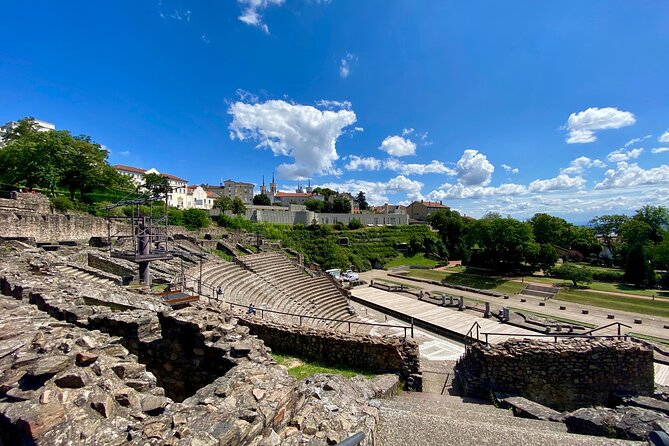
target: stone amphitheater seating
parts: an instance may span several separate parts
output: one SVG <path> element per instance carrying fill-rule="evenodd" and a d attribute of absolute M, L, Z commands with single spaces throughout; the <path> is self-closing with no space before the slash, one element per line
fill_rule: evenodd
<path fill-rule="evenodd" d="M 105 285 L 113 285 L 119 283 L 111 279 L 77 267 L 72 265 L 57 265 L 56 268 L 60 273 L 77 278 L 83 280 L 87 282 Z"/>
<path fill-rule="evenodd" d="M 302 323 L 317 327 L 348 329 L 348 323 L 343 321 L 359 322 L 357 317 L 350 314 L 347 300 L 326 277 L 313 278 L 302 271 L 281 254 L 273 253 L 263 253 L 238 257 L 238 263 L 221 261 L 205 264 L 202 275 L 202 282 L 214 288 L 221 287 L 226 301 L 246 305 L 253 303 L 259 312 L 265 309 L 302 315 Z M 263 317 L 291 323 L 299 323 L 299 317 L 269 313 L 263 313 Z M 369 326 L 351 324 L 351 332 L 368 334 L 370 330 Z M 316 318 L 335 319 L 338 321 L 321 320 Z"/>

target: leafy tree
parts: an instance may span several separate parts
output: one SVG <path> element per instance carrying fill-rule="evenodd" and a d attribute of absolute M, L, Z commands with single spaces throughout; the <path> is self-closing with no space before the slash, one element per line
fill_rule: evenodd
<path fill-rule="evenodd" d="M 620 227 L 620 234 L 622 245 L 622 252 L 625 262 L 625 280 L 628 282 L 640 287 L 649 287 L 655 285 L 655 277 L 654 268 L 652 264 L 652 256 L 653 246 L 652 239 L 654 232 L 654 228 L 644 221 L 636 218 L 629 221 Z"/>
<path fill-rule="evenodd" d="M 643 221 L 651 228 L 651 232 L 649 235 L 650 240 L 654 243 L 658 243 L 662 241 L 664 231 L 669 223 L 669 210 L 663 206 L 656 206 L 646 205 L 636 211 L 633 219 Z"/>
<path fill-rule="evenodd" d="M 349 229 L 354 230 L 362 228 L 363 225 L 359 219 L 351 219 L 349 222 L 348 227 Z"/>
<path fill-rule="evenodd" d="M 366 210 L 370 207 L 369 206 L 364 193 L 363 191 L 359 191 L 359 192 L 354 200 L 357 204 L 360 210 Z"/>
<path fill-rule="evenodd" d="M 253 197 L 253 204 L 256 205 L 260 205 L 269 206 L 271 205 L 271 201 L 269 197 L 265 194 L 258 194 Z"/>
<path fill-rule="evenodd" d="M 194 230 L 206 227 L 209 225 L 209 218 L 206 211 L 199 209 L 192 208 L 183 211 L 183 222 L 185 227 L 190 230 Z"/>
<path fill-rule="evenodd" d="M 432 214 L 428 215 L 427 219 L 431 226 L 438 231 L 446 250 L 452 258 L 462 258 L 464 251 L 463 243 L 464 239 L 465 222 L 462 216 L 456 211 L 449 209 L 440 209 Z"/>
<path fill-rule="evenodd" d="M 234 197 L 232 201 L 231 209 L 233 213 L 233 214 L 238 215 L 245 213 L 246 209 L 246 207 L 242 200 L 238 197 Z"/>
<path fill-rule="evenodd" d="M 312 190 L 312 193 L 322 195 L 327 200 L 329 197 L 337 194 L 337 192 L 331 189 L 327 188 L 326 188 L 317 187 Z"/>
<path fill-rule="evenodd" d="M 572 225 L 562 218 L 555 217 L 544 213 L 537 213 L 528 221 L 532 226 L 534 237 L 536 242 L 542 244 L 551 243 L 566 248 L 570 248 L 571 229 Z"/>
<path fill-rule="evenodd" d="M 332 213 L 351 213 L 351 202 L 346 198 L 341 196 L 337 196 L 334 200 L 332 204 Z"/>
<path fill-rule="evenodd" d="M 559 256 L 556 250 L 552 244 L 543 243 L 538 245 L 538 249 L 535 255 L 533 255 L 528 258 L 528 262 L 533 266 L 533 269 L 540 269 L 544 271 L 548 271 L 555 266 L 555 263 L 559 260 Z"/>
<path fill-rule="evenodd" d="M 227 210 L 232 210 L 232 200 L 229 196 L 222 195 L 218 197 L 214 200 L 213 207 L 217 209 L 218 209 L 222 212 L 226 211 Z"/>
<path fill-rule="evenodd" d="M 479 246 L 472 256 L 472 262 L 481 264 L 503 273 L 521 269 L 524 263 L 530 260 L 538 252 L 538 247 L 534 241 L 531 224 L 510 218 L 485 218 L 473 222 L 470 226 L 469 234 L 467 238 L 470 246 Z"/>
<path fill-rule="evenodd" d="M 577 287 L 579 283 L 587 284 L 592 282 L 593 278 L 593 273 L 589 268 L 585 268 L 579 267 L 570 263 L 565 263 L 559 267 L 552 270 L 552 272 L 556 277 L 572 281 L 574 287 Z"/>
<path fill-rule="evenodd" d="M 309 211 L 316 212 L 323 212 L 324 204 L 324 202 L 320 200 L 314 199 L 308 199 L 310 200 L 305 200 L 303 203 Z"/>
<path fill-rule="evenodd" d="M 598 216 L 589 221 L 589 225 L 601 238 L 604 246 L 606 246 L 614 255 L 616 251 L 616 239 L 620 231 L 621 226 L 631 219 L 625 215 L 605 215 L 600 217 Z"/>
<path fill-rule="evenodd" d="M 143 175 L 143 186 L 149 193 L 153 197 L 166 197 L 171 191 L 171 189 L 168 178 L 162 175 L 155 173 L 149 173 Z"/>

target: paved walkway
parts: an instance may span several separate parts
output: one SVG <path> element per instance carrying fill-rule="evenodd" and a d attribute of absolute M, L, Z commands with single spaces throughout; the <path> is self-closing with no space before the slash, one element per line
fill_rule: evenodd
<path fill-rule="evenodd" d="M 352 289 L 352 295 L 364 302 L 392 311 L 405 314 L 417 321 L 424 321 L 449 331 L 456 336 L 465 336 L 474 323 L 478 322 L 481 326 L 481 333 L 511 333 L 522 335 L 537 334 L 534 332 L 516 327 L 511 327 L 505 324 L 500 323 L 493 319 L 488 319 L 464 312 L 438 306 L 405 296 L 371 287 Z M 507 340 L 510 336 L 500 335 L 490 335 L 489 343 L 499 343 Z"/>
<path fill-rule="evenodd" d="M 664 328 L 665 325 L 669 327 L 669 319 L 658 316 L 645 315 L 561 301 L 553 299 L 546 301 L 542 298 L 523 295 L 512 295 L 507 299 L 469 292 L 443 286 L 410 280 L 395 276 L 388 276 L 388 272 L 383 270 L 372 270 L 361 274 L 362 279 L 368 281 L 375 279 L 384 279 L 392 282 L 405 284 L 414 288 L 432 291 L 442 291 L 448 294 L 481 301 L 490 302 L 494 309 L 498 309 L 504 306 L 568 319 L 583 323 L 590 324 L 600 327 L 615 322 L 620 322 L 631 326 L 631 329 L 624 329 L 623 333 L 631 332 L 662 338 L 669 339 L 669 329 Z M 609 335 L 616 334 L 613 329 L 596 332 L 602 335 Z M 643 324 L 636 324 L 634 320 L 641 320 Z M 609 319 L 608 315 L 613 315 L 615 319 Z M 566 307 L 565 311 L 560 309 L 561 306 Z M 521 303 L 521 298 L 527 301 Z M 589 314 L 583 314 L 584 309 Z M 544 306 L 539 305 L 544 302 Z"/>

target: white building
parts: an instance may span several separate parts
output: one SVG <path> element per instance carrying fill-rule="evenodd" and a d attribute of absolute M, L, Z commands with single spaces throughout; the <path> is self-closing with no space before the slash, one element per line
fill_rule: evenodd
<path fill-rule="evenodd" d="M 213 208 L 214 202 L 218 196 L 215 192 L 205 190 L 202 186 L 192 185 L 187 187 L 187 199 L 185 204 L 185 208 L 188 209 L 192 208 L 209 210 Z"/>
<path fill-rule="evenodd" d="M 31 119 L 34 128 L 38 131 L 43 132 L 54 130 L 56 130 L 55 124 L 40 120 L 32 118 Z M 10 121 L 0 127 L 0 146 L 4 145 L 3 144 L 3 140 L 5 135 L 15 129 L 18 125 L 18 121 Z"/>
<path fill-rule="evenodd" d="M 147 170 L 130 166 L 122 165 L 116 165 L 112 167 L 118 172 L 129 177 L 137 186 L 141 186 L 144 182 L 144 174 L 158 174 L 168 179 L 171 190 L 167 198 L 167 205 L 170 206 L 185 209 L 188 201 L 187 186 L 188 181 L 170 174 L 162 173 L 153 168 Z"/>

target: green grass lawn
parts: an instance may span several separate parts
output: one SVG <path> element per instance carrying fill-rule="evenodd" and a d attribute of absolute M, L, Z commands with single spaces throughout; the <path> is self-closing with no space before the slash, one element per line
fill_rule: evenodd
<path fill-rule="evenodd" d="M 665 290 L 646 289 L 638 288 L 626 284 L 603 282 L 595 282 L 587 285 L 589 289 L 600 291 L 608 292 L 623 293 L 633 295 L 640 295 L 650 297 L 654 295 L 658 298 L 669 299 L 669 291 Z M 560 285 L 566 287 L 570 287 L 573 282 L 562 279 L 539 276 L 526 276 L 524 280 L 535 282 L 547 283 Z"/>
<path fill-rule="evenodd" d="M 562 301 L 569 302 L 611 309 L 665 317 L 669 317 L 669 299 L 659 299 L 653 300 L 630 297 L 594 293 L 581 289 L 568 289 L 564 288 L 553 298 Z"/>
<path fill-rule="evenodd" d="M 422 266 L 435 267 L 438 263 L 437 261 L 425 258 L 423 253 L 418 253 L 414 255 L 407 255 L 401 254 L 397 257 L 393 259 L 384 266 L 387 268 L 391 268 L 401 266 Z"/>
<path fill-rule="evenodd" d="M 360 375 L 371 378 L 375 375 L 370 373 L 343 367 L 338 368 L 315 362 L 310 362 L 298 357 L 276 353 L 270 354 L 277 363 L 284 366 L 288 369 L 288 373 L 298 379 L 303 379 L 320 373 L 329 374 L 337 374 L 348 378 Z"/>
<path fill-rule="evenodd" d="M 503 278 L 458 272 L 444 271 L 416 270 L 410 270 L 408 276 L 422 278 L 433 280 L 445 280 L 450 283 L 454 284 L 482 289 L 494 290 L 505 293 L 512 294 L 518 293 L 523 287 L 522 283 L 511 281 Z"/>

